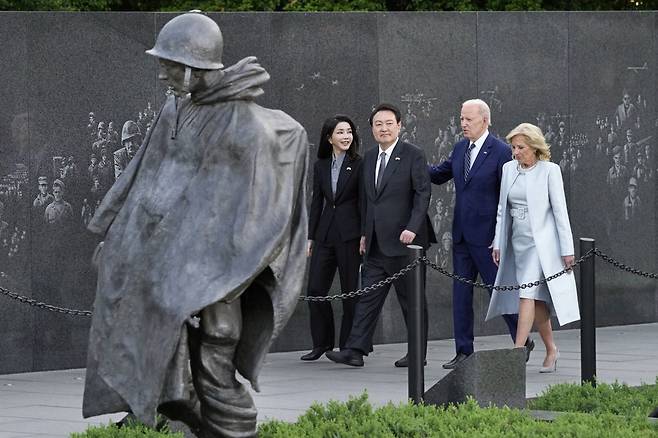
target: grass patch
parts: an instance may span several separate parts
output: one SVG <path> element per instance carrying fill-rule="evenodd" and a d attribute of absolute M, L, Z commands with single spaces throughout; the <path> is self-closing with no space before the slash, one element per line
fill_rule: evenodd
<path fill-rule="evenodd" d="M 157 430 L 138 423 L 131 423 L 118 428 L 115 424 L 111 424 L 100 426 L 91 427 L 82 433 L 75 433 L 71 434 L 71 438 L 184 438 L 183 432 L 171 432 L 166 425 Z"/>
<path fill-rule="evenodd" d="M 458 438 L 489 437 L 587 437 L 592 436 L 622 438 L 658 437 L 658 426 L 650 424 L 645 419 L 638 416 L 627 418 L 611 414 L 590 415 L 578 413 L 567 413 L 551 423 L 533 419 L 527 411 L 505 408 L 481 408 L 470 398 L 466 403 L 442 408 L 424 405 L 416 406 L 411 404 L 387 405 L 375 410 L 368 401 L 367 393 L 343 403 L 332 401 L 325 405 L 315 404 L 293 424 L 275 420 L 262 424 L 259 429 L 259 438 L 413 438 L 454 437 Z"/>
<path fill-rule="evenodd" d="M 599 383 L 594 388 L 589 382 L 583 385 L 577 384 L 559 384 L 551 386 L 536 399 L 530 402 L 528 408 L 533 409 L 596 414 L 608 413 L 630 417 L 635 415 L 647 417 L 651 411 L 658 406 L 658 376 L 654 385 L 645 384 L 634 388 L 624 384 L 615 383 L 611 384 Z"/>
<path fill-rule="evenodd" d="M 658 377 L 655 384 L 632 387 L 617 383 L 609 384 L 601 383 L 594 387 L 590 384 L 560 384 L 552 386 L 529 404 L 528 408 L 567 412 L 551 422 L 535 420 L 527 411 L 507 408 L 482 408 L 471 398 L 465 404 L 453 405 L 443 408 L 426 405 L 401 404 L 395 405 L 391 403 L 376 409 L 369 403 L 367 392 L 346 402 L 331 401 L 325 404 L 314 403 L 294 424 L 276 420 L 260 424 L 258 438 L 428 438 L 449 437 L 462 438 L 533 437 L 578 438 L 582 437 L 611 438 L 658 438 L 658 424 L 649 423 L 645 417 L 658 405 Z M 183 438 L 183 434 L 170 432 L 168 428 L 157 431 L 136 423 L 119 428 L 112 424 L 106 426 L 92 427 L 85 432 L 72 434 L 71 438 Z"/>

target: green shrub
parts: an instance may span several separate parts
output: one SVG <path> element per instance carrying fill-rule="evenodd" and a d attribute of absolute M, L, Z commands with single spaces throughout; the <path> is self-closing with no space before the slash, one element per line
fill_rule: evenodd
<path fill-rule="evenodd" d="M 167 426 L 162 427 L 159 431 L 137 423 L 132 423 L 119 428 L 114 424 L 100 426 L 90 427 L 83 433 L 75 433 L 71 434 L 71 438 L 185 438 L 182 432 L 171 433 Z"/>
<path fill-rule="evenodd" d="M 345 438 L 374 437 L 378 438 L 487 437 L 585 437 L 594 436 L 598 438 L 611 437 L 658 437 L 658 428 L 640 417 L 626 418 L 610 414 L 594 415 L 571 413 L 560 416 L 555 422 L 544 422 L 533 419 L 527 411 L 504 408 L 480 408 L 473 399 L 459 405 L 451 405 L 445 409 L 424 405 L 403 404 L 397 405 L 389 404 L 374 410 L 368 401 L 367 393 L 343 403 L 332 401 L 325 405 L 315 404 L 293 424 L 275 420 L 264 423 L 259 427 L 259 438 Z"/>
<path fill-rule="evenodd" d="M 658 406 L 658 377 L 655 384 L 651 385 L 646 384 L 636 387 L 630 387 L 624 384 L 615 383 L 611 384 L 599 383 L 594 387 L 588 383 L 583 385 L 577 384 L 559 384 L 551 386 L 536 399 L 529 403 L 529 408 L 534 409 L 570 412 L 579 412 L 596 414 L 603 413 L 608 413 L 627 416 L 639 415 L 644 417 L 648 416 L 651 411 Z"/>

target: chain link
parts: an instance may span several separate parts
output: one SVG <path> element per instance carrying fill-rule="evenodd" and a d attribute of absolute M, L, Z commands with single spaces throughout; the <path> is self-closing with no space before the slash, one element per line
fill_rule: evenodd
<path fill-rule="evenodd" d="M 403 277 L 415 268 L 421 262 L 445 276 L 473 286 L 479 288 L 501 291 L 513 291 L 542 285 L 563 275 L 593 256 L 599 256 L 605 261 L 620 269 L 630 273 L 648 278 L 658 279 L 658 274 L 647 272 L 633 268 L 612 258 L 597 248 L 593 248 L 576 260 L 572 267 L 561 271 L 543 279 L 519 285 L 502 285 L 496 286 L 471 280 L 452 273 L 432 262 L 425 256 L 416 259 L 397 273 L 370 286 L 349 292 L 340 294 L 325 296 L 299 296 L 300 301 L 324 302 L 333 300 L 354 298 L 368 294 Z M 31 306 L 62 314 L 88 317 L 92 316 L 92 311 L 72 309 L 51 305 L 10 291 L 0 287 L 0 294 Z M 0 271 L 0 278 L 8 277 L 6 273 Z"/>
<path fill-rule="evenodd" d="M 389 277 L 362 289 L 357 290 L 341 294 L 324 296 L 300 296 L 299 301 L 305 301 L 322 302 L 340 299 L 352 298 L 365 295 L 379 288 L 403 277 L 417 266 L 425 257 L 419 257 L 398 272 Z"/>
<path fill-rule="evenodd" d="M 594 250 L 597 256 L 601 257 L 605 261 L 620 269 L 630 273 L 648 278 L 658 279 L 658 274 L 646 272 L 638 269 L 633 268 L 629 266 L 614 259 L 601 251 L 597 247 Z"/>
<path fill-rule="evenodd" d="M 509 291 L 523 289 L 544 284 L 570 271 L 576 266 L 580 264 L 587 259 L 595 255 L 595 250 L 590 250 L 575 262 L 572 268 L 566 269 L 543 279 L 520 285 L 509 285 L 497 286 L 473 281 L 447 271 L 431 261 L 425 256 L 417 259 L 394 275 L 365 288 L 341 294 L 322 296 L 300 296 L 298 300 L 307 301 L 322 302 L 355 297 L 365 295 L 387 284 L 389 284 L 405 275 L 421 262 L 439 272 L 443 275 L 480 288 L 497 290 L 502 291 Z"/>
<path fill-rule="evenodd" d="M 532 282 L 516 285 L 501 285 L 497 286 L 480 282 L 477 282 L 447 271 L 436 264 L 431 262 L 425 256 L 424 261 L 427 265 L 441 273 L 443 275 L 478 288 L 489 289 L 500 291 L 511 291 L 539 286 L 553 280 L 570 271 L 576 266 L 580 265 L 585 260 L 595 255 L 595 250 L 590 250 L 578 259 L 571 268 L 567 268 L 546 278 Z"/>
<path fill-rule="evenodd" d="M 53 312 L 76 316 L 81 316 L 90 317 L 92 314 L 92 312 L 87 310 L 81 310 L 65 308 L 52 305 L 42 302 L 33 299 L 10 291 L 0 287 L 0 294 L 4 295 L 10 298 L 29 305 L 35 307 L 44 309 Z"/>

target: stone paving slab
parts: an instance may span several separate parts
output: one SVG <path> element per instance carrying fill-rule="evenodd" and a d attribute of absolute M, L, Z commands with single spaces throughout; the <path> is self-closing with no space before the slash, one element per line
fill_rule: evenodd
<path fill-rule="evenodd" d="M 272 353 L 268 355 L 260 380 L 262 393 L 253 393 L 259 412 L 259 421 L 270 419 L 293 421 L 313 403 L 334 400 L 344 401 L 366 390 L 373 405 L 404 402 L 407 397 L 407 370 L 393 367 L 393 362 L 405 354 L 406 344 L 376 345 L 374 354 L 365 359 L 365 368 L 355 368 L 335 364 L 324 357 L 315 362 L 301 362 L 298 357 L 305 352 Z M 90 425 L 104 424 L 122 419 L 123 413 L 82 419 L 81 407 L 84 384 L 84 369 L 6 375 L 0 375 L 0 438 L 68 438 L 71 432 L 82 432 Z M 606 382 L 620 381 L 632 385 L 655 382 L 658 375 L 658 323 L 627 326 L 597 328 L 597 368 L 599 379 Z M 538 335 L 533 334 L 537 345 L 526 367 L 526 397 L 534 397 L 553 384 L 565 382 L 580 382 L 580 347 L 579 330 L 565 330 L 554 333 L 561 353 L 556 374 L 538 374 L 545 352 Z M 440 366 L 454 357 L 453 339 L 430 341 L 428 348 L 428 364 L 425 368 L 426 390 L 449 372 Z M 475 350 L 509 348 L 512 342 L 507 334 L 477 338 Z"/>

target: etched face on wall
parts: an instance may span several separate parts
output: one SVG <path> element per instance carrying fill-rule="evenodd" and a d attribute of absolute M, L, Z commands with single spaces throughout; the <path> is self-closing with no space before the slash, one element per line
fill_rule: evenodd
<path fill-rule="evenodd" d="M 55 185 L 53 188 L 53 195 L 55 199 L 55 201 L 61 201 L 63 198 L 63 189 L 59 185 Z"/>

